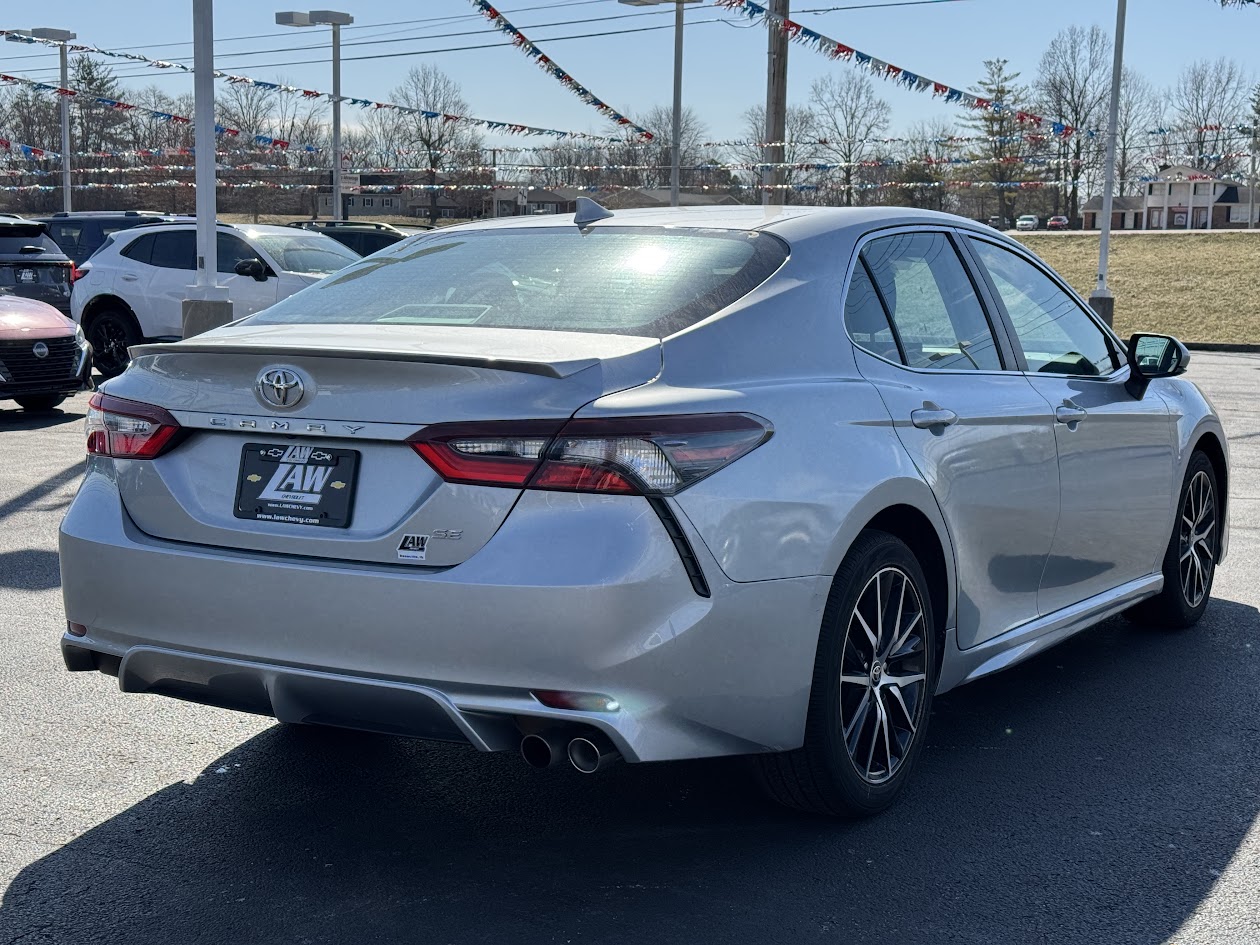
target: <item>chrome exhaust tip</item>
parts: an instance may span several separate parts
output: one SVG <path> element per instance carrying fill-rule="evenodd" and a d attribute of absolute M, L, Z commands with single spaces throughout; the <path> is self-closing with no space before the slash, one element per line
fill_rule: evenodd
<path fill-rule="evenodd" d="M 568 758 L 575 769 L 584 774 L 590 774 L 602 769 L 620 759 L 620 753 L 603 739 L 595 736 L 588 737 L 578 736 L 569 741 L 567 749 Z"/>
<path fill-rule="evenodd" d="M 520 743 L 520 753 L 525 762 L 536 768 L 546 768 L 556 764 L 565 756 L 565 737 L 554 733 L 536 733 L 524 736 Z"/>

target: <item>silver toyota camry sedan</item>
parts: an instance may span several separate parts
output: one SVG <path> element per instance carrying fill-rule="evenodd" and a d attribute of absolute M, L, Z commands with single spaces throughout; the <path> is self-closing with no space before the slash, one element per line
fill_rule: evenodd
<path fill-rule="evenodd" d="M 251 317 L 183 342 L 135 347 L 132 366 L 93 396 L 87 423 L 88 473 L 60 528 L 68 668 L 116 675 L 123 692 L 153 693 L 302 722 L 453 741 L 591 772 L 611 763 L 751 754 L 771 795 L 798 808 L 851 817 L 884 809 L 904 786 L 925 740 L 933 695 L 1012 665 L 1117 612 L 1149 627 L 1190 627 L 1202 616 L 1227 545 L 1227 442 L 1214 408 L 1187 378 L 1188 351 L 1166 335 L 1115 336 L 1054 272 L 1014 241 L 959 217 L 910 210 L 746 207 L 610 212 L 583 200 L 576 215 L 504 219 L 438 230 L 402 241 Z"/>

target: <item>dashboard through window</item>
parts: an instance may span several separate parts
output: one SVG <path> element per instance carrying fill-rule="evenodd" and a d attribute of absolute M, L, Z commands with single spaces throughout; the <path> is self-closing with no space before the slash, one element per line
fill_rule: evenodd
<path fill-rule="evenodd" d="M 1017 254 L 986 241 L 968 237 L 995 286 L 1009 317 L 1030 370 L 1034 372 L 1083 376 L 1100 376 L 1110 374 L 1119 367 L 1113 347 L 1105 334 L 1076 301 L 1043 272 Z"/>

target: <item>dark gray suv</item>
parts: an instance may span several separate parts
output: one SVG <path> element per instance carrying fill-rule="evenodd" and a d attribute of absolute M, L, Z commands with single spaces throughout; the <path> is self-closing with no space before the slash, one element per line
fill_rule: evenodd
<path fill-rule="evenodd" d="M 14 295 L 38 300 L 52 305 L 64 314 L 69 314 L 71 287 L 75 266 L 48 234 L 47 225 L 38 221 L 9 218 L 0 218 L 0 295 Z"/>
<path fill-rule="evenodd" d="M 146 223 L 172 221 L 180 218 L 171 215 L 150 211 L 101 211 L 59 212 L 49 217 L 37 218 L 49 226 L 49 234 L 67 256 L 78 266 L 89 258 L 105 241 L 113 233 Z"/>

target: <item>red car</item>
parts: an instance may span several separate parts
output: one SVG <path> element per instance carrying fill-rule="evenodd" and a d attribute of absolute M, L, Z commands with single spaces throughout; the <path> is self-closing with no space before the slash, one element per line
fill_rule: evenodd
<path fill-rule="evenodd" d="M 40 301 L 0 293 L 0 401 L 11 399 L 26 411 L 47 411 L 56 407 L 69 396 L 90 386 L 92 351 L 78 325 L 49 304 Z"/>
<path fill-rule="evenodd" d="M 1047 229 L 1054 230 L 1065 230 L 1069 228 L 1069 219 L 1065 216 L 1057 215 L 1049 218 L 1047 222 Z"/>

